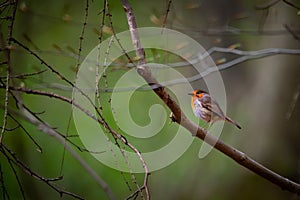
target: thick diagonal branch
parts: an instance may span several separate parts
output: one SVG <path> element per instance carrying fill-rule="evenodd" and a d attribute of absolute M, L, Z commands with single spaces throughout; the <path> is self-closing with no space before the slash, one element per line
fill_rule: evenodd
<path fill-rule="evenodd" d="M 188 130 L 194 135 L 212 146 L 216 149 L 223 153 L 241 165 L 245 167 L 269 181 L 275 184 L 283 189 L 300 195 L 300 185 L 276 173 L 265 167 L 251 158 L 245 154 L 226 144 L 220 140 L 213 136 L 207 133 L 207 131 L 200 127 L 199 127 L 187 118 L 183 113 L 178 105 L 170 96 L 162 86 L 158 87 L 156 86 L 160 85 L 152 74 L 146 62 L 144 49 L 143 49 L 139 38 L 137 26 L 135 20 L 134 14 L 128 0 L 121 0 L 124 9 L 126 13 L 132 40 L 134 47 L 135 47 L 136 55 L 139 59 L 137 68 L 139 75 L 143 77 L 149 85 L 149 86 L 156 85 L 153 89 L 155 93 L 159 96 L 172 112 L 174 116 L 174 120 L 179 124 L 184 127 Z"/>

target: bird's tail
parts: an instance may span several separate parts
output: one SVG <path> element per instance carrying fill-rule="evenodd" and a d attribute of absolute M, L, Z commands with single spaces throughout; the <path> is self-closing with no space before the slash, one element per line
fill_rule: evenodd
<path fill-rule="evenodd" d="M 234 125 L 238 128 L 241 129 L 241 126 L 234 121 L 230 118 L 226 116 L 225 119 L 225 120 Z"/>

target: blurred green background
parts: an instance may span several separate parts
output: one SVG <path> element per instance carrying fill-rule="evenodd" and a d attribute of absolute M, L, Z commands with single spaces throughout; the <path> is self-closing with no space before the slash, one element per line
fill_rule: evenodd
<path fill-rule="evenodd" d="M 277 55 L 269 57 L 243 62 L 221 72 L 226 89 L 227 101 L 227 114 L 241 124 L 243 129 L 240 131 L 230 124 L 226 124 L 221 137 L 224 142 L 242 151 L 267 167 L 296 182 L 300 182 L 300 168 L 299 99 L 291 111 L 294 93 L 299 93 L 300 57 L 296 55 Z M 166 27 L 183 32 L 196 40 L 208 50 L 214 46 L 227 47 L 233 44 L 240 44 L 239 50 L 254 50 L 269 48 L 280 48 L 299 49 L 299 42 L 284 27 L 285 23 L 299 31 L 299 21 L 298 10 L 281 2 L 267 10 L 256 10 L 254 6 L 266 3 L 261 1 L 213 0 L 193 1 L 172 1 Z M 222 200 L 233 199 L 299 199 L 295 195 L 283 190 L 246 169 L 240 166 L 224 155 L 214 150 L 202 160 L 197 157 L 202 141 L 195 139 L 192 145 L 177 161 L 162 169 L 151 173 L 149 180 L 149 187 L 152 199 L 218 199 Z M 52 66 L 71 81 L 75 81 L 77 61 L 76 53 L 78 51 L 85 13 L 86 1 L 72 0 L 50 1 L 26 0 L 19 1 L 13 33 L 13 37 L 25 44 Z M 105 192 L 68 152 L 64 153 L 64 148 L 54 139 L 40 131 L 35 126 L 19 119 L 30 134 L 43 149 L 43 153 L 38 152 L 35 146 L 20 128 L 5 134 L 4 143 L 25 163 L 34 171 L 46 178 L 57 177 L 63 174 L 63 180 L 54 183 L 60 187 L 75 193 L 87 199 L 107 199 Z M 63 134 L 76 135 L 76 129 L 72 120 L 72 106 L 58 100 L 40 96 L 22 94 L 23 101 L 33 112 L 42 113 L 38 116 Z M 128 189 L 127 184 L 135 191 L 135 187 L 130 174 L 122 173 L 103 165 L 88 153 L 77 151 L 84 159 L 108 184 L 118 199 L 123 199 L 133 192 Z M 73 89 L 49 70 L 41 74 L 23 79 L 15 79 L 15 84 L 29 88 L 56 93 L 71 98 Z M 130 1 L 139 27 L 160 26 L 168 5 L 168 1 Z M 88 22 L 83 36 L 81 55 L 83 59 L 99 42 L 97 32 L 101 24 L 103 1 L 89 1 L 88 12 Z M 37 180 L 15 167 L 28 199 L 72 199 L 66 195 L 60 198 L 59 194 L 44 183 Z M 129 106 L 134 121 L 141 125 L 149 124 L 148 111 L 152 104 L 163 104 L 152 91 L 140 91 L 135 93 Z M 46 69 L 37 59 L 16 45 L 12 52 L 12 74 L 32 73 Z M 141 143 L 137 139 L 126 137 L 132 143 L 150 150 L 160 147 L 171 139 L 178 126 L 167 119 L 160 134 Z M 3 179 L 11 199 L 18 199 L 22 198 L 15 176 L 5 157 L 1 153 L 0 157 Z M 128 30 L 125 13 L 119 1 L 109 1 L 110 14 L 115 32 Z M 123 67 L 107 70 L 109 87 L 113 87 L 118 78 L 129 69 Z M 103 112 L 112 126 L 116 128 L 108 100 L 111 93 L 105 93 L 102 98 Z M 164 62 L 165 53 L 158 51 L 147 51 L 147 55 L 156 56 L 158 62 Z M 218 53 L 211 55 L 217 61 L 223 58 L 230 60 L 236 58 L 236 55 Z M 187 76 L 196 75 L 189 67 L 182 67 L 177 70 Z M 1 123 L 3 120 L 5 91 L 1 88 Z M 195 89 L 205 86 L 202 80 L 191 83 Z M 7 33 L 7 22 L 1 21 L 1 32 Z M 138 183 L 142 184 L 144 174 L 135 174 Z M 110 37 L 110 31 L 108 27 L 104 32 L 103 39 Z M 82 147 L 79 137 L 69 138 Z M 7 16 L 11 10 L 3 9 L 0 16 Z M 16 123 L 9 119 L 8 128 L 16 127 Z M 0 67 L 1 78 L 6 75 L 5 67 Z M 10 108 L 15 109 L 14 101 L 10 99 Z M 189 105 L 181 105 L 191 113 Z M 106 27 L 110 26 L 109 20 L 105 20 Z M 168 116 L 170 111 L 164 106 Z M 105 84 L 102 79 L 101 88 Z"/>

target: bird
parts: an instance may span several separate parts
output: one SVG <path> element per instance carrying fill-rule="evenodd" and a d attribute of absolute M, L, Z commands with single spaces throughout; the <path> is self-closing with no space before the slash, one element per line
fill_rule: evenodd
<path fill-rule="evenodd" d="M 203 90 L 195 90 L 191 93 L 187 93 L 192 96 L 191 104 L 193 111 L 195 115 L 196 116 L 201 119 L 207 123 L 211 123 L 212 124 L 216 121 L 223 120 L 228 122 L 234 125 L 239 129 L 241 129 L 241 126 L 230 118 L 224 114 L 220 107 L 216 101 L 210 94 Z"/>

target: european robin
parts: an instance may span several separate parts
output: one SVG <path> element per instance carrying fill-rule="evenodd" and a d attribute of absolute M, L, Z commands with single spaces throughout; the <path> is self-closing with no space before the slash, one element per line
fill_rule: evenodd
<path fill-rule="evenodd" d="M 195 90 L 191 93 L 188 94 L 192 96 L 191 106 L 195 115 L 207 123 L 213 123 L 216 121 L 220 120 L 224 120 L 234 125 L 241 130 L 241 126 L 239 125 L 234 121 L 230 118 L 225 115 L 216 101 L 206 92 L 202 90 Z"/>

